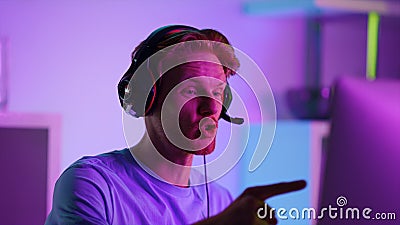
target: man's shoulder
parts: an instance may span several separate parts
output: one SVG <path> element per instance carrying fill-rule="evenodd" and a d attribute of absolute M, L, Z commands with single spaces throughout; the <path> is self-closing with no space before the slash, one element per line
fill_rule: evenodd
<path fill-rule="evenodd" d="M 84 156 L 73 163 L 68 167 L 71 168 L 93 168 L 103 167 L 110 168 L 123 165 L 126 161 L 127 159 L 126 155 L 127 151 L 130 151 L 127 149 L 124 149 L 120 150 L 115 150 L 107 152 L 92 156 Z"/>
<path fill-rule="evenodd" d="M 65 169 L 60 178 L 65 177 L 77 177 L 79 174 L 79 177 L 86 177 L 91 179 L 96 177 L 104 179 L 109 178 L 110 175 L 120 173 L 126 170 L 127 164 L 129 164 L 129 158 L 126 154 L 130 151 L 127 149 L 123 149 L 121 150 L 116 150 L 107 152 L 92 156 L 85 156 L 72 163 L 72 164 Z"/>
<path fill-rule="evenodd" d="M 56 223 L 75 224 L 79 224 L 86 220 L 88 224 L 108 224 L 111 220 L 109 216 L 113 209 L 112 203 L 114 198 L 110 193 L 114 187 L 112 186 L 118 178 L 124 169 L 123 167 L 125 154 L 130 152 L 127 150 L 116 150 L 93 156 L 85 156 L 71 164 L 68 168 L 65 169 L 57 181 L 55 186 L 53 200 L 53 206 L 52 211 L 47 220 L 48 224 Z M 118 167 L 120 170 L 113 170 Z"/>

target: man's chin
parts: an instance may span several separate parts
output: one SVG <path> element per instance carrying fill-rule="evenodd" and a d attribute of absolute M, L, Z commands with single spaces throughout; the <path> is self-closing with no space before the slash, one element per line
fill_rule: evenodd
<path fill-rule="evenodd" d="M 198 155 L 206 155 L 211 154 L 214 150 L 214 148 L 204 148 L 206 149 L 202 149 L 194 152 L 191 154 Z"/>
<path fill-rule="evenodd" d="M 207 155 L 212 153 L 215 149 L 215 140 L 213 140 L 208 146 L 202 149 L 195 151 L 188 151 L 186 150 L 185 152 L 195 155 Z"/>

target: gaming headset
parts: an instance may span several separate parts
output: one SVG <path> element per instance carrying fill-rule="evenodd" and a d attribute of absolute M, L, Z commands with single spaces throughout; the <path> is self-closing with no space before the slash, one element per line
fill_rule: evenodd
<path fill-rule="evenodd" d="M 133 56 L 132 63 L 121 79 L 118 84 L 118 90 L 119 100 L 121 105 L 127 113 L 137 118 L 146 116 L 152 109 L 157 97 L 157 90 L 160 88 L 159 83 L 150 72 L 144 73 L 135 73 L 143 62 L 158 51 L 157 44 L 161 42 L 166 35 L 171 32 L 179 32 L 186 31 L 200 33 L 203 31 L 193 27 L 182 25 L 171 25 L 162 27 L 152 32 L 146 40 L 142 43 L 141 47 L 137 50 Z M 233 118 L 228 115 L 227 111 L 232 101 L 232 93 L 228 84 L 227 84 L 224 91 L 223 106 L 220 116 L 222 119 L 235 124 L 242 124 L 245 120 L 242 118 Z M 142 93 L 148 93 L 147 96 Z"/>

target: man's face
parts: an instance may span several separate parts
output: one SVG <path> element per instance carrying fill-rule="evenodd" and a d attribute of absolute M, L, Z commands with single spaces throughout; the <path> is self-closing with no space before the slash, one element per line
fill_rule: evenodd
<path fill-rule="evenodd" d="M 163 130 L 166 135 L 174 145 L 188 152 L 198 155 L 209 154 L 215 149 L 215 138 L 218 127 L 218 120 L 222 109 L 222 105 L 226 83 L 226 77 L 222 66 L 218 64 L 209 62 L 198 62 L 192 62 L 179 66 L 165 74 L 161 79 L 160 99 L 163 105 L 160 112 Z M 216 56 L 208 53 L 204 53 L 214 61 L 217 61 Z"/>

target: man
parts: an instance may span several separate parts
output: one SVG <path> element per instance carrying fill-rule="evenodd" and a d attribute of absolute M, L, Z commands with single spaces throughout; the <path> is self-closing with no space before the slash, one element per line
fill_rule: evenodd
<path fill-rule="evenodd" d="M 206 175 L 202 176 L 191 169 L 194 154 L 203 156 L 214 152 L 218 120 L 222 118 L 230 122 L 241 123 L 240 119 L 229 117 L 227 113 L 231 96 L 227 80 L 240 65 L 229 42 L 221 33 L 211 29 L 199 30 L 190 26 L 175 25 L 161 28 L 155 31 L 135 49 L 132 55 L 132 64 L 121 80 L 118 86 L 121 104 L 126 112 L 136 117 L 144 117 L 146 127 L 146 131 L 139 143 L 131 148 L 91 157 L 85 157 L 72 164 L 61 176 L 57 182 L 54 194 L 53 208 L 45 224 L 212 224 L 276 224 L 277 221 L 271 212 L 263 221 L 257 218 L 257 209 L 264 206 L 264 200 L 272 196 L 304 188 L 304 181 L 249 188 L 237 199 L 233 201 L 228 191 L 214 182 L 208 183 Z"/>

